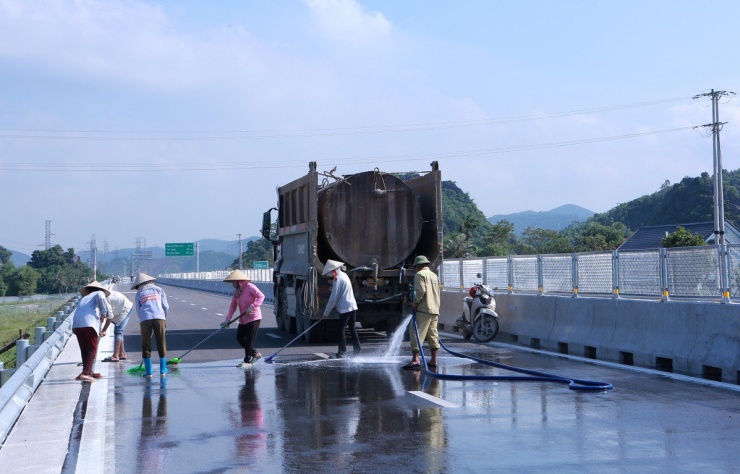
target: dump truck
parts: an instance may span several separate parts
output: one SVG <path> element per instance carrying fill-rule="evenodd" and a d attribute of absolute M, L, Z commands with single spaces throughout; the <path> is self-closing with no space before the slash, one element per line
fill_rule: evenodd
<path fill-rule="evenodd" d="M 300 334 L 319 321 L 303 338 L 308 342 L 336 340 L 338 330 L 338 315 L 336 311 L 322 320 L 323 312 L 331 292 L 331 282 L 321 276 L 327 259 L 344 262 L 345 270 L 351 279 L 358 306 L 357 321 L 362 327 L 392 334 L 410 312 L 414 273 L 412 262 L 417 255 L 425 255 L 435 272 L 441 264 L 443 237 L 441 175 L 437 161 L 431 164 L 431 170 L 426 172 L 390 173 L 375 170 L 346 175 L 335 175 L 335 170 L 319 173 L 316 162 L 311 162 L 306 175 L 277 188 L 278 205 L 263 214 L 262 235 L 273 243 L 274 263 L 273 281 L 275 302 L 274 311 L 278 327 L 288 332 Z"/>

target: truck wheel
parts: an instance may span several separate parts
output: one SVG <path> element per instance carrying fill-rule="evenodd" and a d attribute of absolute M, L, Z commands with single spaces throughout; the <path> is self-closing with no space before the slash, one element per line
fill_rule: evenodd
<path fill-rule="evenodd" d="M 287 296 L 284 287 L 281 286 L 278 292 L 278 296 L 275 314 L 277 328 L 284 331 L 289 332 L 290 325 L 289 321 L 290 319 L 287 313 Z"/>
<path fill-rule="evenodd" d="M 486 314 L 478 318 L 475 322 L 473 328 L 473 335 L 477 342 L 490 342 L 496 335 L 498 333 L 499 327 L 498 321 L 492 316 Z"/>

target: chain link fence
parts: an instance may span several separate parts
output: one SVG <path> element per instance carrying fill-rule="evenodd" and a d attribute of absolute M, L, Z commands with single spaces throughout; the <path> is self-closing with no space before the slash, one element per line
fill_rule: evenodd
<path fill-rule="evenodd" d="M 564 294 L 609 297 L 627 297 L 636 298 L 718 300 L 729 302 L 733 297 L 740 302 L 740 245 L 688 247 L 637 251 L 613 251 L 547 255 L 469 258 L 463 259 L 445 259 L 440 273 L 444 289 L 467 289 L 475 283 L 484 283 L 499 291 L 546 294 Z"/>

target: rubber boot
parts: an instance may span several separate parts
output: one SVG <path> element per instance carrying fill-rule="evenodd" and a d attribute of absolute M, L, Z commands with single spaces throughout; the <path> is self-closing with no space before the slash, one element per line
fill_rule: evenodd
<path fill-rule="evenodd" d="M 152 363 L 151 358 L 145 358 L 143 359 L 145 370 L 144 378 L 151 378 L 152 376 Z"/>
<path fill-rule="evenodd" d="M 166 358 L 160 358 L 160 374 L 161 376 L 165 376 L 167 374 L 168 370 L 166 364 Z"/>

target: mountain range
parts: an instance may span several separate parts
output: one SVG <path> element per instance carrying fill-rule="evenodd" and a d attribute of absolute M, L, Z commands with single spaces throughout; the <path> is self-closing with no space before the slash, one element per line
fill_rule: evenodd
<path fill-rule="evenodd" d="M 594 212 L 579 206 L 572 204 L 566 204 L 548 211 L 526 211 L 509 214 L 498 214 L 486 218 L 487 221 L 494 224 L 502 220 L 506 220 L 514 224 L 514 233 L 520 235 L 528 227 L 559 231 L 565 228 L 574 222 L 584 222 L 596 214 Z"/>

